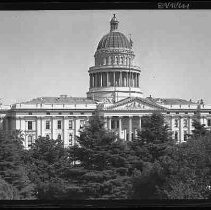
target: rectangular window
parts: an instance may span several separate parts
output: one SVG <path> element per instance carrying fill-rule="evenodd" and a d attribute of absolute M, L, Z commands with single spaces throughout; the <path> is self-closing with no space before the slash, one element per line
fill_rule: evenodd
<path fill-rule="evenodd" d="M 175 127 L 178 127 L 178 119 L 175 119 Z"/>
<path fill-rule="evenodd" d="M 32 130 L 32 121 L 28 121 L 28 130 Z"/>
<path fill-rule="evenodd" d="M 211 126 L 211 119 L 208 119 L 207 122 L 207 126 Z"/>
<path fill-rule="evenodd" d="M 31 148 L 32 144 L 32 136 L 28 136 L 28 147 Z"/>
<path fill-rule="evenodd" d="M 184 131 L 184 141 L 187 141 L 187 133 L 188 135 L 187 131 Z"/>
<path fill-rule="evenodd" d="M 179 132 L 175 131 L 175 140 L 178 140 L 178 133 Z"/>
<path fill-rule="evenodd" d="M 60 140 L 61 140 L 61 134 L 58 134 L 57 139 Z"/>
<path fill-rule="evenodd" d="M 60 129 L 61 129 L 61 120 L 58 120 L 57 123 L 57 128 Z"/>
<path fill-rule="evenodd" d="M 71 120 L 69 120 L 69 129 L 73 129 L 73 121 Z"/>
<path fill-rule="evenodd" d="M 50 121 L 47 120 L 46 123 L 46 128 L 47 130 L 50 129 Z"/>
<path fill-rule="evenodd" d="M 115 121 L 113 120 L 111 120 L 111 129 L 114 129 L 115 127 Z"/>
<path fill-rule="evenodd" d="M 85 121 L 84 120 L 80 120 L 80 128 L 83 128 Z"/>
<path fill-rule="evenodd" d="M 72 134 L 69 134 L 69 145 L 73 145 L 73 138 Z"/>
<path fill-rule="evenodd" d="M 187 119 L 184 119 L 184 126 L 186 129 L 187 125 Z"/>

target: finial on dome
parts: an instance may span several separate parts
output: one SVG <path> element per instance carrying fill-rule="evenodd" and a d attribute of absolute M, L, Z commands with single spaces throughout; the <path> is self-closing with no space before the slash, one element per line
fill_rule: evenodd
<path fill-rule="evenodd" d="M 118 25 L 119 21 L 117 19 L 115 14 L 113 14 L 113 16 L 110 22 L 110 32 L 111 32 L 118 29 Z"/>

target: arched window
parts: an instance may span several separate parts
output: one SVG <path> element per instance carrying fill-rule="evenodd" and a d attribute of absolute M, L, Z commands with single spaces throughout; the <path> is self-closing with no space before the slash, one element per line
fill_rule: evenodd
<path fill-rule="evenodd" d="M 124 65 L 122 64 L 124 64 L 124 59 L 122 55 L 121 58 L 120 64 Z"/>
<path fill-rule="evenodd" d="M 126 60 L 126 65 L 128 65 L 128 57 L 126 57 L 125 62 Z"/>
<path fill-rule="evenodd" d="M 118 56 L 115 56 L 115 64 L 118 64 Z"/>
<path fill-rule="evenodd" d="M 106 65 L 106 58 L 103 58 L 103 65 Z"/>

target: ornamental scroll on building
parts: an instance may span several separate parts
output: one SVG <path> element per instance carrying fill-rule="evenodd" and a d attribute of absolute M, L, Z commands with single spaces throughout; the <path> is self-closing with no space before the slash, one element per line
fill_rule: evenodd
<path fill-rule="evenodd" d="M 190 100 L 179 99 L 175 98 L 162 98 L 144 97 L 141 88 L 142 75 L 141 67 L 134 65 L 134 60 L 135 54 L 133 50 L 133 44 L 132 40 L 119 31 L 119 22 L 114 14 L 110 22 L 110 29 L 107 34 L 103 36 L 98 45 L 94 57 L 95 65 L 89 68 L 89 89 L 87 93 L 87 97 L 70 97 L 66 95 L 61 95 L 58 97 L 40 97 L 28 101 L 7 106 L 0 104 L 0 130 L 9 131 L 20 130 L 24 138 L 24 148 L 29 149 L 37 137 L 42 136 L 47 136 L 53 139 L 62 139 L 65 147 L 73 145 L 77 143 L 76 138 L 83 127 L 97 109 L 99 114 L 104 117 L 105 127 L 116 132 L 123 141 L 130 141 L 137 135 L 137 131 L 142 129 L 142 116 L 150 115 L 155 111 L 160 111 L 165 117 L 166 122 L 172 131 L 173 138 L 180 142 L 186 141 L 187 135 L 191 133 L 193 129 L 192 125 L 193 119 L 196 113 L 200 113 L 200 122 L 210 129 L 211 123 L 211 106 L 205 105 L 203 101 L 194 102 Z"/>

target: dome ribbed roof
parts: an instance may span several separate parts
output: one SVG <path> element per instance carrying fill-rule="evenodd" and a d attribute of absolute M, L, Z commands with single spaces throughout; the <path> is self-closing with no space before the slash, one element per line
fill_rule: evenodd
<path fill-rule="evenodd" d="M 125 35 L 121 33 L 116 31 L 113 31 L 109 33 L 104 36 L 103 37 L 100 41 L 98 45 L 97 50 L 99 50 L 105 48 L 126 48 L 131 49 L 131 45 L 129 41 Z"/>

